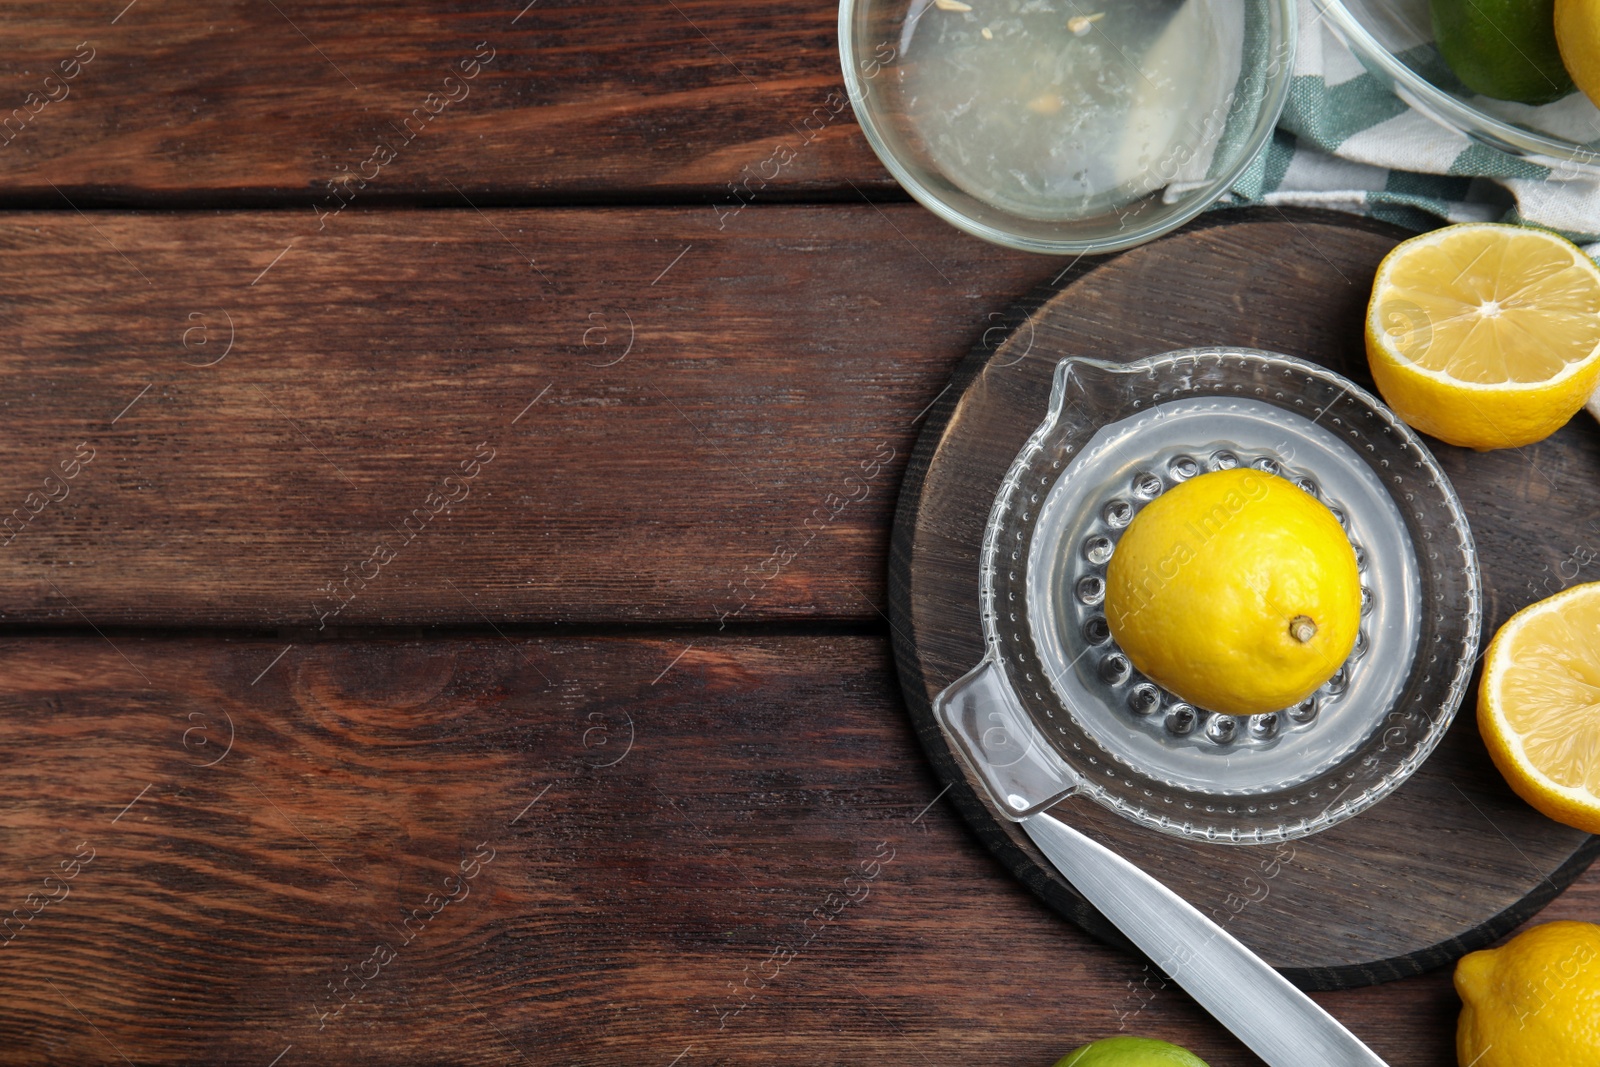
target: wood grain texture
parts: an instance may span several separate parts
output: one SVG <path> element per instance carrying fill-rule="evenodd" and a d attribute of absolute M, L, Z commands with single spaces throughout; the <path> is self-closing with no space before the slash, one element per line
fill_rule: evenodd
<path fill-rule="evenodd" d="M 695 0 L 477 5 L 441 0 L 373 8 L 339 0 L 185 4 L 22 0 L 0 14 L 0 201 L 0 224 L 0 627 L 0 694 L 0 1063 L 548 1063 L 1048 1065 L 1076 1043 L 1126 1029 L 1188 1044 L 1216 1067 L 1257 1063 L 1180 993 L 1043 907 L 962 827 L 905 718 L 885 643 L 875 637 L 729 637 L 708 632 L 723 622 L 879 622 L 891 502 L 919 422 L 969 348 L 1003 332 L 1014 296 L 1053 277 L 1062 264 L 982 246 L 910 206 L 859 203 L 899 195 L 839 99 L 834 7 Z M 1541 474 L 1469 507 L 1530 537 L 1502 569 L 1496 619 L 1564 575 L 1563 485 L 1591 468 L 1560 441 L 1497 462 Z M 1397 1067 L 1446 1067 L 1456 1006 L 1446 972 L 1318 998 Z M 319 640 L 342 628 L 695 625 L 680 638 Z M 281 640 L 156 639 L 138 627 L 281 629 Z M 1541 918 L 1597 918 L 1600 880 L 1588 874 Z M 1270 257 L 1230 262 L 1238 283 L 1273 273 Z M 93 627 L 112 638 L 35 636 L 44 627 Z M 687 207 L 597 210 L 572 205 L 669 202 Z M 768 202 L 810 198 L 854 206 L 775 208 Z M 173 214 L 118 215 L 105 206 L 174 207 Z M 333 1018 L 346 979 L 360 997 Z"/>
<path fill-rule="evenodd" d="M 364 177 L 357 197 L 455 204 L 644 197 L 727 203 L 820 194 L 859 200 L 864 192 L 898 192 L 869 149 L 845 101 L 836 40 L 836 5 L 786 2 L 739 6 L 723 0 L 684 0 L 656 5 L 560 0 L 483 5 L 442 0 L 392 5 L 375 21 L 370 7 L 345 0 L 234 1 L 204 5 L 30 0 L 7 5 L 0 26 L 0 133 L 0 197 L 37 205 L 109 203 L 179 206 L 207 203 L 292 205 L 307 217 L 347 173 Z"/>
<path fill-rule="evenodd" d="M 0 381 L 0 522 L 0 619 L 14 623 L 202 625 L 301 629 L 352 625 L 802 619 L 877 620 L 892 496 L 919 419 L 963 354 L 1015 297 L 1061 269 L 1055 261 L 994 248 L 956 232 L 915 207 L 750 208 L 720 231 L 710 209 L 397 212 L 350 209 L 318 234 L 298 213 L 12 214 L 0 219 Z"/>
<path fill-rule="evenodd" d="M 1390 226 L 1342 218 L 1259 212 L 1195 227 L 1078 273 L 1060 292 L 1042 291 L 1024 306 L 1040 309 L 1005 340 L 975 350 L 929 418 L 906 478 L 895 534 L 890 593 L 897 655 L 918 731 L 958 805 L 1010 869 L 1064 913 L 1114 941 L 1120 939 L 1042 858 L 1017 827 L 992 816 L 949 751 L 929 709 L 936 692 L 975 666 L 984 654 L 978 609 L 978 556 L 989 505 L 1013 457 L 1046 412 L 1054 366 L 1066 355 L 1127 360 L 1178 348 L 1216 344 L 1262 348 L 1311 358 L 1372 389 L 1362 348 L 1361 322 L 1370 276 L 1402 233 Z M 1381 981 L 1448 963 L 1528 919 L 1593 859 L 1600 840 L 1542 818 L 1513 795 L 1489 762 L 1478 737 L 1470 698 L 1429 762 L 1395 793 L 1362 815 L 1292 844 L 1294 858 L 1269 880 L 1260 871 L 1276 854 L 1272 847 L 1204 846 L 1141 828 L 1084 799 L 1060 805 L 1060 816 L 1130 857 L 1206 912 L 1231 916 L 1228 929 L 1305 987 L 1327 989 Z M 1428 442 L 1462 499 L 1483 564 L 1486 639 L 1515 611 L 1573 581 L 1573 547 L 1594 542 L 1596 515 L 1582 488 L 1600 479 L 1600 427 L 1584 416 L 1535 448 L 1484 454 Z"/>
<path fill-rule="evenodd" d="M 0 887 L 8 910 L 61 884 L 69 890 L 1 944 L 0 1061 L 17 1064 L 187 1063 L 499 1063 L 771 1065 L 956 1063 L 1045 1067 L 1077 1043 L 1124 1029 L 1187 1043 L 1216 1067 L 1257 1063 L 1180 993 L 1051 914 L 993 862 L 948 807 L 901 710 L 886 643 L 874 638 L 527 640 L 296 643 L 118 638 L 0 640 Z M 1373 990 L 1317 997 L 1397 1067 L 1445 1067 L 1456 1004 L 1443 972 Z M 1544 916 L 1593 918 L 1600 907 L 1600 881 L 1589 875 Z M 338 1017 L 328 986 L 351 976 L 350 1001 Z M 64 883 L 60 863 L 93 853 Z M 492 854 L 462 881 L 462 859 Z"/>

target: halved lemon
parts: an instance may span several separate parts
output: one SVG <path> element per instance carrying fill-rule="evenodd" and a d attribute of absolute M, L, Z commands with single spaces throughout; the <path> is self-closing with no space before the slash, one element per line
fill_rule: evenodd
<path fill-rule="evenodd" d="M 1501 224 L 1460 224 L 1427 233 L 1401 243 L 1382 261 L 1374 281 L 1366 323 L 1366 344 L 1371 372 L 1384 399 L 1409 425 L 1448 443 L 1481 450 L 1526 445 L 1543 439 L 1564 425 L 1594 392 L 1600 376 L 1600 268 L 1572 243 L 1545 231 Z"/>
<path fill-rule="evenodd" d="M 1517 794 L 1548 817 L 1591 833 L 1600 833 L 1600 582 L 1578 585 L 1517 612 L 1496 634 L 1486 656 L 1478 706 L 1478 726 L 1494 763 Z"/>

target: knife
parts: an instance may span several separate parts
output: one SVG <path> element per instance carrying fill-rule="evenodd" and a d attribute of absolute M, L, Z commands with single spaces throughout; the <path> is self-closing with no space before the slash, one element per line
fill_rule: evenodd
<path fill-rule="evenodd" d="M 1386 1062 L 1262 959 L 1171 890 L 1127 860 L 1042 811 L 1020 820 L 1023 829 L 1060 873 L 1157 966 L 1271 1067 L 1387 1067 Z"/>

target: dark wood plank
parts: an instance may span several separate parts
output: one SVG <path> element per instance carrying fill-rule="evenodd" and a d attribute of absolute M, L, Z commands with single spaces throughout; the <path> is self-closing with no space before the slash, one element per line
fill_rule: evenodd
<path fill-rule="evenodd" d="M 1372 390 L 1361 339 L 1365 298 L 1377 263 L 1403 234 L 1395 228 L 1338 216 L 1288 218 L 1260 212 L 1203 225 L 1084 271 L 1056 294 L 1003 344 L 975 349 L 929 420 L 910 472 L 895 535 L 892 593 L 898 656 L 918 729 L 958 804 L 1005 863 L 1059 909 L 1110 939 L 1117 936 L 1039 854 L 1018 827 L 991 815 L 951 756 L 929 708 L 937 692 L 976 665 L 984 656 L 977 588 L 983 529 L 993 497 L 1015 454 L 1046 413 L 1054 367 L 1063 356 L 1128 359 L 1184 347 L 1218 344 L 1262 348 L 1313 358 Z M 1085 799 L 1061 804 L 1060 816 L 1127 854 L 1208 913 L 1232 915 L 1228 929 L 1301 984 L 1321 989 L 1376 982 L 1442 965 L 1502 935 L 1532 915 L 1594 858 L 1600 840 L 1542 818 L 1511 792 L 1486 757 L 1472 714 L 1475 679 L 1462 712 L 1441 745 L 1411 780 L 1369 812 L 1291 845 L 1293 857 L 1263 886 L 1262 864 L 1278 870 L 1273 847 L 1211 847 L 1145 830 Z M 1600 426 L 1584 415 L 1534 449 L 1482 454 L 1429 442 L 1464 503 L 1483 565 L 1486 641 L 1511 613 L 1577 579 L 1571 554 L 1600 532 L 1583 489 L 1600 479 Z"/>
<path fill-rule="evenodd" d="M 1218 1067 L 1256 1063 L 1182 995 L 1049 912 L 992 861 L 942 799 L 899 705 L 886 645 L 878 639 L 516 640 L 311 643 L 118 638 L 0 640 L 0 867 L 7 910 L 55 894 L 0 950 L 0 1058 L 9 1063 L 272 1063 L 575 1063 L 861 1064 L 1047 1064 L 1079 1042 L 1127 1029 L 1185 1043 Z M 1397 1067 L 1445 1067 L 1455 1005 L 1442 972 L 1371 991 L 1318 997 Z M 1600 881 L 1591 875 L 1547 914 L 1591 918 L 1600 902 Z M 348 1006 L 335 1018 L 328 986 L 356 973 Z M 68 879 L 61 863 L 92 854 Z"/>
<path fill-rule="evenodd" d="M 369 7 L 343 0 L 177 5 L 135 1 L 33 0 L 8 5 L 0 21 L 0 117 L 12 120 L 0 137 L 0 197 L 38 205 L 97 204 L 294 203 L 307 220 L 345 173 L 372 179 L 349 193 L 359 200 L 390 198 L 491 202 L 649 196 L 737 202 L 822 194 L 859 201 L 862 193 L 897 190 L 865 142 L 844 97 L 832 5 L 684 0 L 660 5 L 562 0 L 486 5 L 439 0 L 390 6 L 378 20 Z"/>
<path fill-rule="evenodd" d="M 0 514 L 13 522 L 0 536 L 0 621 L 309 628 L 405 623 L 552 622 L 880 618 L 884 546 L 899 472 L 919 419 L 964 351 L 1017 295 L 1061 268 L 1053 260 L 1000 250 L 958 233 L 916 207 L 750 208 L 720 231 L 710 210 L 348 211 L 316 235 L 299 213 L 14 214 L 0 220 L 0 331 Z"/>

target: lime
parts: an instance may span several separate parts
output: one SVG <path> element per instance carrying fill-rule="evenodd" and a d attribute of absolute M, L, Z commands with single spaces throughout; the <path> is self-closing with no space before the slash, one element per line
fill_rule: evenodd
<path fill-rule="evenodd" d="M 1155 1039 L 1131 1036 L 1119 1036 L 1093 1042 L 1076 1049 L 1057 1062 L 1056 1067 L 1208 1067 L 1203 1061 L 1182 1047 Z"/>
<path fill-rule="evenodd" d="M 1518 795 L 1548 817 L 1591 833 L 1600 832 L 1600 767 L 1592 756 L 1600 747 L 1600 581 L 1573 587 L 1521 610 L 1499 630 L 1486 652 L 1478 708 L 1479 729 L 1494 763 Z M 1600 998 L 1599 970 L 1594 993 Z"/>
<path fill-rule="evenodd" d="M 1488 97 L 1530 104 L 1542 104 L 1557 100 L 1571 92 L 1575 86 L 1563 63 L 1556 39 L 1554 11 L 1556 0 L 1431 0 L 1432 24 L 1439 52 L 1452 71 L 1469 88 Z"/>

